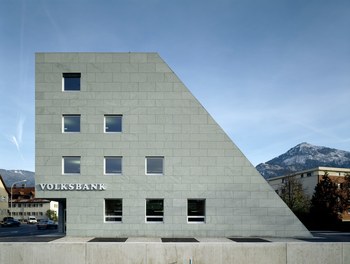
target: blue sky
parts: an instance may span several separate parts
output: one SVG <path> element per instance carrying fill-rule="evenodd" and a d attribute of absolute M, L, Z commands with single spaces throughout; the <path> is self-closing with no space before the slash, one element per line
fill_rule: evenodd
<path fill-rule="evenodd" d="M 350 0 L 215 0 L 210 1 L 202 0 L 127 0 L 67 0 L 0 0 L 0 144 L 0 168 L 34 170 L 35 159 L 34 116 L 34 52 L 105 51 L 111 52 L 148 51 L 157 51 L 254 165 L 265 162 L 304 141 L 314 144 L 350 151 Z"/>

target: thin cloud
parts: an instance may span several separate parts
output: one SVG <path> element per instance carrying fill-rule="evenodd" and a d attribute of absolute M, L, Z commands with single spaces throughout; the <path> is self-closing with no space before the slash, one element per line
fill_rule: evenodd
<path fill-rule="evenodd" d="M 23 131 L 25 119 L 23 116 L 21 116 L 18 121 L 17 124 L 16 135 L 11 135 L 10 138 L 10 142 L 16 146 L 17 150 L 19 153 L 22 159 L 23 159 L 23 156 L 21 152 L 21 148 L 23 135 Z"/>
<path fill-rule="evenodd" d="M 14 144 L 16 147 L 18 151 L 20 151 L 20 147 L 16 137 L 14 136 L 13 135 L 10 139 L 10 142 Z"/>

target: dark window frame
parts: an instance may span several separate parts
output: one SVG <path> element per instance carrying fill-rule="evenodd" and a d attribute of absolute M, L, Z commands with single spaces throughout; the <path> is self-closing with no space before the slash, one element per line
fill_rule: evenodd
<path fill-rule="evenodd" d="M 193 198 L 191 199 L 187 199 L 187 223 L 192 223 L 196 224 L 201 223 L 206 223 L 206 199 L 202 199 L 198 198 L 198 199 Z M 198 204 L 199 202 L 202 203 L 199 208 L 195 208 L 195 204 L 197 203 Z"/>
<path fill-rule="evenodd" d="M 151 199 L 146 199 L 145 214 L 145 222 L 148 223 L 164 223 L 164 199 L 160 198 L 149 198 Z M 159 201 L 161 204 L 161 208 L 156 208 Z"/>
<path fill-rule="evenodd" d="M 123 220 L 123 199 L 119 198 L 109 198 L 104 200 L 104 222 L 107 223 L 121 223 Z M 107 210 L 107 204 L 110 200 L 110 202 L 115 202 L 117 206 L 116 208 L 112 208 L 111 209 L 112 205 L 109 205 L 110 209 Z M 110 212 L 113 210 L 114 214 Z"/>

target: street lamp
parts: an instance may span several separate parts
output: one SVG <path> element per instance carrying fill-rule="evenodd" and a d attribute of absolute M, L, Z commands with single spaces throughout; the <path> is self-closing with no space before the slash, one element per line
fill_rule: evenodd
<path fill-rule="evenodd" d="M 15 184 L 23 182 L 25 182 L 28 180 L 22 180 L 20 181 L 15 182 L 11 185 L 10 200 L 10 215 L 12 218 L 12 190 Z"/>

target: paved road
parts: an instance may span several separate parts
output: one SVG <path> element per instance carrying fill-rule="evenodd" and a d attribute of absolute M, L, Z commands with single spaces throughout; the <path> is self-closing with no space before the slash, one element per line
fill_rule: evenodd
<path fill-rule="evenodd" d="M 44 230 L 38 230 L 36 226 L 37 225 L 23 224 L 19 227 L 0 227 L 0 242 L 9 241 L 16 241 L 20 242 L 21 241 L 30 240 L 30 238 L 41 237 L 51 237 L 62 236 L 62 234 L 59 234 L 56 229 Z"/>
<path fill-rule="evenodd" d="M 350 242 L 350 234 L 349 232 L 345 232 L 325 231 L 311 231 L 311 232 L 314 237 L 313 239 L 307 240 L 305 241 L 318 242 Z"/>

